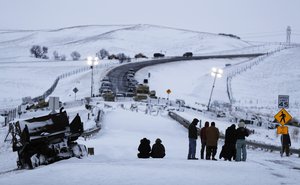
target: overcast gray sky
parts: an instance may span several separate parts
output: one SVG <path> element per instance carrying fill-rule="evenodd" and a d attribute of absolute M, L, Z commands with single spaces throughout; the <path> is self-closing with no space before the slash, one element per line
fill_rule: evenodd
<path fill-rule="evenodd" d="M 300 0 L 0 0 L 0 29 L 41 29 L 58 28 L 79 25 L 100 24 L 153 24 L 188 29 L 198 31 L 218 33 L 222 32 L 236 34 L 247 40 L 258 40 L 285 41 L 285 34 L 287 26 L 290 25 L 292 29 L 292 41 L 300 42 Z"/>

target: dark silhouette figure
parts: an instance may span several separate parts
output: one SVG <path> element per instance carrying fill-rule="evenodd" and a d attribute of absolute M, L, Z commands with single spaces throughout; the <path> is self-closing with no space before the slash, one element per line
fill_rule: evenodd
<path fill-rule="evenodd" d="M 281 157 L 284 153 L 285 151 L 287 157 L 288 156 L 290 155 L 290 150 L 291 142 L 289 134 L 282 134 L 281 138 L 282 148 L 281 153 Z"/>
<path fill-rule="evenodd" d="M 285 123 L 285 121 L 286 113 L 285 115 L 283 111 L 282 111 L 280 116 L 281 118 L 280 122 L 284 121 L 282 122 Z"/>
<path fill-rule="evenodd" d="M 196 149 L 197 133 L 197 129 L 196 125 L 198 124 L 199 120 L 195 118 L 194 118 L 192 122 L 189 126 L 188 131 L 189 131 L 188 135 L 189 139 L 189 148 L 188 157 L 189 161 L 191 159 L 198 160 L 198 158 L 195 158 L 196 153 Z"/>
<path fill-rule="evenodd" d="M 225 143 L 222 148 L 222 150 L 219 156 L 220 160 L 222 157 L 226 160 L 232 161 L 231 160 L 231 159 L 235 160 L 236 156 L 236 142 L 237 138 L 236 133 L 235 124 L 232 124 L 231 126 L 226 129 L 225 134 Z"/>
<path fill-rule="evenodd" d="M 163 144 L 162 143 L 161 139 L 157 138 L 155 142 L 155 144 L 153 144 L 151 153 L 151 157 L 154 158 L 163 158 L 165 155 L 165 148 Z"/>
<path fill-rule="evenodd" d="M 140 144 L 138 148 L 138 151 L 141 152 L 137 154 L 138 158 L 149 158 L 150 156 L 151 149 L 150 144 L 150 140 L 146 139 L 148 138 L 144 138 L 140 140 Z"/>
<path fill-rule="evenodd" d="M 204 159 L 204 153 L 206 146 L 207 139 L 206 134 L 206 130 L 209 126 L 209 122 L 206 121 L 204 126 L 200 131 L 201 147 L 201 159 Z"/>

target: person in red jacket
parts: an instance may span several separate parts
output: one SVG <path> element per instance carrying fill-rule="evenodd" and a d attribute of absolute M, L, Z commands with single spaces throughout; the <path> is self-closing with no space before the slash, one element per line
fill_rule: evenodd
<path fill-rule="evenodd" d="M 209 126 L 209 123 L 210 122 L 206 121 L 204 126 L 200 131 L 201 147 L 201 153 L 200 151 L 201 155 L 201 159 L 204 159 L 204 153 L 206 146 L 206 141 L 207 139 L 206 134 L 206 130 Z"/>

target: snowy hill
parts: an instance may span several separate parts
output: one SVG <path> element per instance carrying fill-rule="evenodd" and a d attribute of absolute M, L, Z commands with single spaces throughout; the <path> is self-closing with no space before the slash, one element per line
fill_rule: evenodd
<path fill-rule="evenodd" d="M 170 95 L 170 99 L 184 99 L 189 101 L 191 105 L 195 106 L 195 102 L 207 105 L 211 90 L 213 81 L 213 77 L 211 77 L 210 72 L 212 67 L 222 68 L 224 72 L 223 78 L 217 78 L 212 98 L 212 101 L 231 103 L 227 91 L 227 77 L 234 72 L 238 72 L 232 79 L 230 83 L 234 106 L 241 107 L 254 112 L 268 113 L 271 118 L 278 112 L 277 101 L 278 95 L 290 95 L 290 110 L 294 117 L 299 117 L 299 102 L 298 97 L 300 97 L 299 84 L 300 77 L 299 76 L 300 66 L 299 59 L 300 47 L 280 51 L 272 55 L 264 57 L 261 61 L 257 62 L 258 59 L 217 59 L 196 61 L 187 61 L 148 67 L 141 70 L 135 75 L 140 82 L 147 77 L 148 73 L 151 73 L 151 77 L 149 80 L 150 87 L 155 90 L 160 97 L 167 97 L 166 90 L 170 88 L 172 92 Z M 225 64 L 231 64 L 231 66 L 225 68 Z M 255 61 L 256 63 L 252 66 Z"/>
<path fill-rule="evenodd" d="M 22 97 L 29 96 L 34 97 L 43 94 L 53 83 L 58 76 L 87 66 L 85 60 L 87 56 L 92 56 L 101 49 L 104 48 L 111 52 L 116 54 L 122 52 L 132 57 L 136 54 L 141 52 L 148 56 L 152 56 L 154 52 L 164 52 L 167 56 L 180 55 L 187 51 L 191 51 L 197 54 L 213 52 L 240 50 L 244 48 L 252 48 L 251 45 L 241 40 L 219 35 L 165 27 L 161 26 L 147 25 L 110 25 L 96 26 L 79 26 L 50 30 L 0 30 L 0 80 L 0 85 L 1 89 L 0 96 L 0 108 L 11 107 L 19 105 Z M 38 59 L 31 57 L 29 51 L 32 45 L 37 45 L 46 46 L 49 48 L 48 55 L 50 60 Z M 60 54 L 65 54 L 70 61 L 70 52 L 77 51 L 81 54 L 81 61 L 75 62 L 72 61 L 62 62 L 53 61 L 53 52 L 56 51 Z M 109 61 L 101 61 L 101 63 L 105 63 Z M 83 92 L 82 87 L 79 93 Z M 72 91 L 67 93 L 72 95 Z M 90 74 L 86 73 L 87 77 Z"/>
<path fill-rule="evenodd" d="M 238 75 L 232 79 L 232 86 L 233 96 L 235 100 L 235 104 L 242 107 L 255 109 L 258 111 L 268 113 L 276 113 L 277 109 L 277 101 L 278 95 L 289 95 L 290 99 L 290 108 L 289 108 L 296 117 L 299 117 L 300 111 L 299 113 L 300 103 L 299 99 L 300 95 L 300 86 L 299 82 L 300 78 L 299 71 L 300 73 L 300 48 L 294 48 L 292 49 L 288 49 L 267 58 L 262 62 L 259 65 L 255 66 L 250 70 L 248 70 Z"/>
<path fill-rule="evenodd" d="M 136 54 L 141 52 L 148 56 L 152 56 L 154 52 L 162 52 L 169 56 L 176 55 L 181 55 L 185 52 L 190 51 L 197 54 L 211 52 L 216 52 L 226 50 L 231 50 L 240 49 L 251 45 L 241 40 L 232 38 L 227 36 L 222 36 L 214 34 L 158 26 L 150 25 L 113 25 L 111 26 L 80 26 L 51 30 L 0 30 L 0 62 L 22 60 L 31 60 L 28 56 L 30 55 L 29 50 L 32 45 L 40 45 L 49 47 L 49 56 L 52 57 L 53 50 L 59 53 L 64 54 L 69 57 L 71 52 L 77 51 L 81 54 L 83 58 L 89 55 L 93 55 L 101 49 L 104 48 L 111 53 L 124 53 L 132 57 Z"/>

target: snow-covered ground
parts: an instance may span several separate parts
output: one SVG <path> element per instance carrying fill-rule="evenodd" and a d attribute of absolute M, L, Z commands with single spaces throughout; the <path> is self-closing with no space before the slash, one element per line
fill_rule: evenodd
<path fill-rule="evenodd" d="M 187 101 L 192 103 L 196 102 L 207 103 L 210 95 L 210 90 L 212 86 L 213 82 L 213 78 L 210 74 L 211 68 L 214 67 L 225 69 L 225 64 L 229 64 L 233 65 L 244 61 L 248 61 L 248 59 L 242 58 L 240 59 L 222 59 L 200 60 L 178 62 L 167 64 L 163 64 L 144 68 L 138 71 L 135 76 L 139 82 L 143 82 L 143 79 L 148 78 L 148 73 L 150 73 L 149 84 L 151 90 L 156 90 L 157 96 L 167 98 L 168 94 L 166 92 L 167 88 L 171 90 L 170 99 L 183 99 Z M 226 91 L 226 78 L 221 78 L 216 81 L 213 98 L 218 101 L 229 102 L 229 100 Z"/>
<path fill-rule="evenodd" d="M 59 86 L 64 85 L 73 85 L 73 87 L 68 88 L 67 92 L 59 93 L 73 98 L 60 97 L 65 101 L 74 100 L 73 88 L 77 87 L 79 90 L 78 94 L 82 97 L 86 97 L 90 95 L 91 73 L 87 64 L 86 61 L 63 61 L 65 62 L 58 61 L 44 62 L 38 61 L 40 62 L 20 63 L 8 63 L 0 64 L 0 85 L 1 89 L 0 94 L 0 108 L 15 107 L 21 104 L 23 97 L 30 96 L 33 98 L 42 94 L 51 87 L 57 77 L 65 74 L 69 78 L 62 78 L 59 83 Z M 100 65 L 94 68 L 95 93 L 99 87 L 99 80 L 105 75 L 104 71 L 108 70 L 112 66 L 116 65 L 116 62 L 106 60 L 102 60 Z M 75 81 L 71 73 L 84 68 L 86 70 L 74 75 L 77 80 Z M 69 84 L 70 81 L 77 83 Z M 65 80 L 68 83 L 60 82 Z M 62 88 L 57 88 L 59 92 Z M 54 92 L 52 96 L 57 95 Z"/>
<path fill-rule="evenodd" d="M 257 150 L 248 150 L 248 158 L 247 162 L 210 161 L 202 160 L 195 161 L 186 160 L 188 145 L 187 130 L 174 121 L 167 117 L 166 112 L 161 112 L 160 116 L 151 116 L 144 113 L 120 109 L 116 106 L 110 110 L 107 110 L 102 129 L 99 134 L 86 141 L 82 140 L 79 141 L 87 146 L 95 148 L 95 155 L 80 159 L 73 158 L 68 160 L 61 161 L 47 166 L 41 166 L 33 170 L 26 170 L 7 172 L 9 164 L 11 164 L 15 155 L 10 152 L 4 155 L 1 151 L 1 168 L 0 183 L 8 185 L 29 184 L 42 184 L 46 185 L 59 184 L 101 184 L 105 185 L 124 184 L 132 185 L 149 184 L 199 184 L 199 182 L 207 184 L 263 184 L 267 185 L 282 184 L 298 184 L 299 180 L 299 168 L 300 162 L 298 157 L 294 155 L 290 157 L 280 157 L 278 152 L 270 153 Z M 163 159 L 138 159 L 136 155 L 140 139 L 145 138 L 151 139 L 151 146 L 157 137 L 161 139 L 166 148 L 166 157 Z M 199 157 L 200 144 L 198 140 L 197 156 Z M 220 151 L 221 141 L 217 151 Z M 9 166 L 13 169 L 13 165 Z"/>

